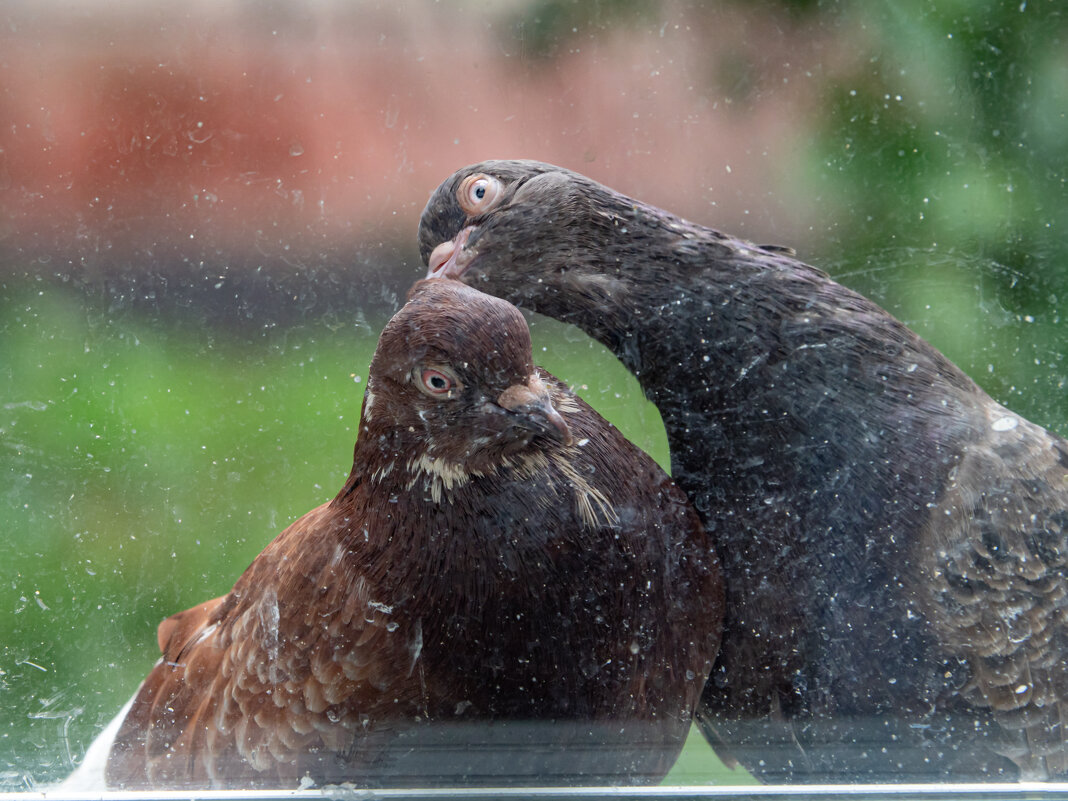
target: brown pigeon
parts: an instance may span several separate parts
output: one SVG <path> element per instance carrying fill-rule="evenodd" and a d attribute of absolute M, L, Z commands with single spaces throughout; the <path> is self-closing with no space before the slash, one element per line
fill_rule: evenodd
<path fill-rule="evenodd" d="M 162 657 L 136 694 L 110 748 L 105 777 L 110 788 L 280 788 L 350 782 L 358 786 L 449 784 L 645 783 L 663 777 L 679 752 L 717 649 L 724 601 L 717 558 L 684 495 L 652 461 L 551 375 L 533 366 L 528 326 L 517 308 L 452 280 L 417 283 L 404 307 L 386 326 L 371 364 L 351 476 L 335 498 L 293 522 L 255 559 L 228 594 L 168 618 L 158 629 Z"/>
<path fill-rule="evenodd" d="M 805 782 L 1064 778 L 1068 769 L 1068 589 L 1068 443 L 997 404 L 944 356 L 879 307 L 779 248 L 753 245 L 635 200 L 571 171 L 536 162 L 492 161 L 459 170 L 434 192 L 422 216 L 418 240 L 430 274 L 454 277 L 538 312 L 575 324 L 610 348 L 635 375 L 662 415 L 671 449 L 673 476 L 695 503 L 722 559 L 728 597 L 722 650 L 697 711 L 698 723 L 719 752 L 736 758 L 763 780 Z"/>

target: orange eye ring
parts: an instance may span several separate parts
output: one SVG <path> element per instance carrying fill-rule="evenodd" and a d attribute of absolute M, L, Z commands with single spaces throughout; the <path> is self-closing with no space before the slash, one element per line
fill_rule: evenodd
<path fill-rule="evenodd" d="M 501 194 L 503 187 L 500 181 L 495 177 L 482 173 L 476 173 L 465 178 L 461 183 L 457 191 L 457 196 L 460 207 L 468 216 L 474 216 L 485 213 L 495 206 Z"/>
<path fill-rule="evenodd" d="M 447 398 L 452 396 L 455 390 L 461 389 L 461 384 L 451 370 L 441 367 L 424 366 L 415 368 L 413 372 L 413 379 L 418 389 L 429 397 L 438 398 Z"/>

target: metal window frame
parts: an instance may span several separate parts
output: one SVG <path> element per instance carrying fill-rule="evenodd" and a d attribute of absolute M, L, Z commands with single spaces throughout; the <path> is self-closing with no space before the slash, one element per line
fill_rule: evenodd
<path fill-rule="evenodd" d="M 0 801 L 325 801 L 448 801 L 463 799 L 467 801 L 520 801 L 527 798 L 536 801 L 698 801 L 709 799 L 730 799 L 734 801 L 815 801 L 840 798 L 852 801 L 901 801 L 905 799 L 920 799 L 924 801 L 952 801 L 958 799 L 973 801 L 1068 801 L 1068 782 L 1049 783 L 1023 782 L 1011 784 L 947 784 L 852 785 L 678 786 L 642 787 L 521 788 L 482 788 L 364 789 L 353 786 L 332 786 L 311 790 L 273 791 L 133 791 L 77 792 L 46 789 L 26 792 L 0 793 Z"/>

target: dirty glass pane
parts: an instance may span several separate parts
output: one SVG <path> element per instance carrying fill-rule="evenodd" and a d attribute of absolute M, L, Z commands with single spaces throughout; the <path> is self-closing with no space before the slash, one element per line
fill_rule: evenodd
<path fill-rule="evenodd" d="M 0 13 L 0 562 L 0 791 L 36 791 L 67 776 L 160 658 L 155 629 L 164 618 L 227 593 L 250 562 L 294 519 L 337 495 L 349 476 L 370 361 L 381 331 L 426 267 L 415 235 L 427 197 L 455 170 L 486 159 L 527 158 L 563 166 L 641 201 L 754 243 L 781 246 L 878 304 L 938 349 L 1001 405 L 1058 436 L 1068 435 L 1068 330 L 1062 317 L 1068 289 L 1068 58 L 1066 13 L 1054 0 L 967 3 L 948 0 L 699 2 L 244 2 L 68 4 L 48 1 L 4 3 Z M 759 700 L 762 713 L 719 728 L 740 750 L 709 743 L 694 726 L 664 785 L 864 782 L 833 749 L 862 753 L 869 733 L 901 727 L 904 742 L 921 724 L 887 706 L 878 717 L 809 720 L 784 701 Z M 535 361 L 564 381 L 667 470 L 672 464 L 661 414 L 611 351 L 573 325 L 528 311 Z M 1053 485 L 1054 502 L 1027 531 L 1046 573 L 1025 576 L 1049 615 L 1005 636 L 1046 639 L 1044 669 L 1064 663 L 1065 488 Z M 949 782 L 1064 779 L 1063 745 L 1038 769 L 1018 772 L 1011 758 L 977 774 L 939 766 L 960 735 L 949 726 L 924 766 L 874 774 L 879 781 Z M 947 659 L 959 694 L 976 696 L 966 664 Z M 834 620 L 863 627 L 873 609 L 860 604 Z M 1052 677 L 1043 709 L 1053 709 L 1068 685 Z M 795 722 L 760 740 L 769 717 Z M 865 553 L 839 555 L 863 574 Z M 767 502 L 788 509 L 790 486 Z M 774 570 L 757 564 L 746 574 L 756 581 Z M 898 424 L 872 418 L 873 431 Z"/>

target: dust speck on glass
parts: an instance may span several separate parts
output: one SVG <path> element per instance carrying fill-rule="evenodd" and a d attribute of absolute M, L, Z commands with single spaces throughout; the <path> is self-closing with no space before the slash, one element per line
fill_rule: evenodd
<path fill-rule="evenodd" d="M 142 692 L 97 773 L 63 790 L 645 785 L 689 785 L 698 796 L 726 785 L 1003 783 L 1051 798 L 1068 771 L 1068 323 L 1068 16 L 1058 2 L 559 1 L 495 0 L 483 4 L 342 2 L 65 4 L 48 0 L 0 8 L 0 675 L 0 793 L 37 792 L 67 778 L 150 673 L 162 691 Z M 464 283 L 415 290 L 427 273 Z"/>

